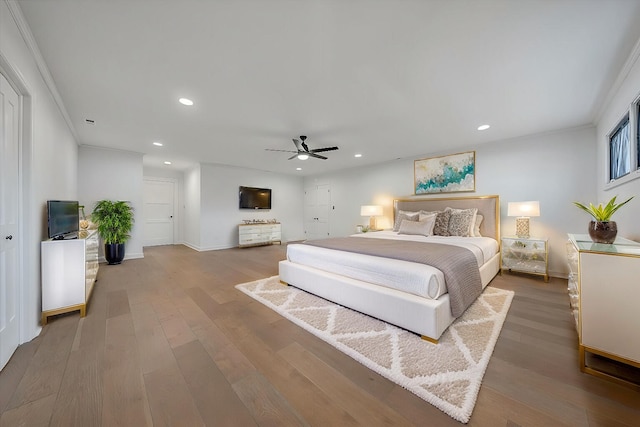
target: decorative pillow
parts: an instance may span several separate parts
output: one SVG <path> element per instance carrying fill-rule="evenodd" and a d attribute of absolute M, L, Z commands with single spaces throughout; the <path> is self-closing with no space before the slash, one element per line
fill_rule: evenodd
<path fill-rule="evenodd" d="M 429 216 L 425 216 L 425 219 L 420 221 L 402 220 L 398 233 L 400 234 L 413 235 L 422 235 L 428 237 L 432 235 L 436 217 L 436 214 Z"/>
<path fill-rule="evenodd" d="M 455 236 L 468 237 L 472 235 L 475 224 L 475 218 L 477 214 L 477 208 L 463 209 L 455 209 L 447 207 L 444 211 L 449 211 L 451 214 L 448 226 L 448 232 L 450 236 Z"/>
<path fill-rule="evenodd" d="M 483 215 L 479 214 L 477 214 L 476 217 L 475 225 L 474 226 L 473 237 L 482 237 L 480 230 L 480 227 L 483 220 Z"/>
<path fill-rule="evenodd" d="M 393 231 L 397 232 L 398 231 L 403 220 L 416 221 L 418 221 L 419 217 L 419 212 L 414 212 L 408 211 L 398 210 L 395 220 L 393 228 Z"/>
<path fill-rule="evenodd" d="M 437 214 L 433 231 L 433 235 L 444 236 L 449 236 L 448 227 L 451 213 L 446 210 L 444 211 L 435 211 L 431 212 L 425 211 L 420 211 L 420 219 L 424 216 L 429 215 L 434 213 Z"/>

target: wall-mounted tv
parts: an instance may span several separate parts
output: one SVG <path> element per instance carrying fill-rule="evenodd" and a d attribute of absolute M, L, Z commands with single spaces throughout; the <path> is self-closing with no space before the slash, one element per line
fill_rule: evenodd
<path fill-rule="evenodd" d="M 239 209 L 271 209 L 271 189 L 240 186 L 239 189 Z"/>
<path fill-rule="evenodd" d="M 71 201 L 49 200 L 47 204 L 48 234 L 48 238 L 58 240 L 76 238 L 79 230 L 79 205 L 78 201 Z"/>

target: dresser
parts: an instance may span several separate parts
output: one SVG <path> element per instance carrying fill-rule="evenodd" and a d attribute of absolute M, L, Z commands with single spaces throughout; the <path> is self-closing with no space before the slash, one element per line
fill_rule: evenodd
<path fill-rule="evenodd" d="M 46 325 L 49 316 L 76 311 L 80 311 L 81 318 L 86 315 L 86 308 L 93 290 L 99 266 L 98 259 L 98 234 L 96 230 L 80 230 L 78 239 L 62 240 L 48 240 L 41 242 L 42 303 L 42 325 Z"/>
<path fill-rule="evenodd" d="M 252 223 L 250 224 L 243 224 L 239 225 L 239 247 L 246 247 L 268 245 L 275 243 L 281 243 L 282 239 L 281 234 L 281 223 Z"/>
<path fill-rule="evenodd" d="M 640 323 L 640 243 L 618 237 L 613 244 L 593 243 L 588 235 L 570 234 L 567 246 L 568 260 L 570 271 L 568 285 L 570 304 L 579 339 L 579 362 L 581 371 L 594 375 L 627 383 L 627 381 L 610 372 L 604 372 L 595 367 L 589 365 L 587 355 L 591 353 L 640 368 L 640 341 L 638 334 Z M 635 383 L 628 383 L 634 387 L 640 387 Z"/>

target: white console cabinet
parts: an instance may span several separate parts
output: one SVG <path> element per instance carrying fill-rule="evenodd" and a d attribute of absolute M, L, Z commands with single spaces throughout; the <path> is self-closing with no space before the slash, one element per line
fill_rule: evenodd
<path fill-rule="evenodd" d="M 275 243 L 281 243 L 281 223 L 252 223 L 250 224 L 243 224 L 239 225 L 239 247 L 246 247 L 263 245 L 267 245 Z"/>
<path fill-rule="evenodd" d="M 48 317 L 55 315 L 79 310 L 82 317 L 86 316 L 86 307 L 90 298 L 97 276 L 98 268 L 98 249 L 99 243 L 97 230 L 83 231 L 79 231 L 79 238 L 67 240 L 48 240 L 41 242 L 42 299 L 42 325 L 46 325 Z"/>
<path fill-rule="evenodd" d="M 571 307 L 578 331 L 580 368 L 583 372 L 624 382 L 626 381 L 611 374 L 603 372 L 588 365 L 585 353 L 592 353 L 636 367 L 640 367 L 640 341 L 637 337 L 637 330 L 640 323 L 640 312 L 639 308 L 640 290 L 638 275 L 640 271 L 640 243 L 618 237 L 613 244 L 593 243 L 588 235 L 580 235 L 570 234 L 567 247 L 570 272 L 568 286 Z"/>

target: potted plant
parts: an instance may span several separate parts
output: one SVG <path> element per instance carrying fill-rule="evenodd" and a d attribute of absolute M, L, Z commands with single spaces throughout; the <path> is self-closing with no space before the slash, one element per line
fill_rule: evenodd
<path fill-rule="evenodd" d="M 633 196 L 621 203 L 616 203 L 617 196 L 614 196 L 604 207 L 601 202 L 597 207 L 590 203 L 588 207 L 580 202 L 572 202 L 579 208 L 591 215 L 595 219 L 590 222 L 588 231 L 591 238 L 595 243 L 605 243 L 610 244 L 614 242 L 617 234 L 617 226 L 616 222 L 610 220 L 613 214 L 619 209 L 633 199 Z"/>
<path fill-rule="evenodd" d="M 98 232 L 105 245 L 105 258 L 109 264 L 120 264 L 124 258 L 125 252 L 124 244 L 130 237 L 130 233 L 132 229 L 134 220 L 133 209 L 127 202 L 123 201 L 100 200 L 96 205 L 91 215 L 92 221 L 96 223 Z"/>

